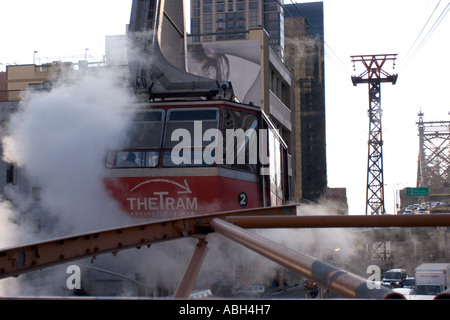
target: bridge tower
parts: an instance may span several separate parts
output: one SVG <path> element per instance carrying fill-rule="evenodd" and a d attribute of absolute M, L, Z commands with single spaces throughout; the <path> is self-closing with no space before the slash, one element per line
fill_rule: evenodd
<path fill-rule="evenodd" d="M 423 121 L 424 112 L 420 111 L 418 115 L 420 120 L 417 122 L 419 134 L 419 155 L 418 164 L 417 187 L 426 187 L 433 189 L 433 193 L 442 194 L 447 194 L 444 190 L 450 188 L 449 182 L 450 174 L 450 121 Z"/>

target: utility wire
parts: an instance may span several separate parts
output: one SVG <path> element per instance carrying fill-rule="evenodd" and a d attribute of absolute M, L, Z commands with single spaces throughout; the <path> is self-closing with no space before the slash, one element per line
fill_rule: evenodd
<path fill-rule="evenodd" d="M 446 7 L 443 9 L 426 34 L 414 50 L 410 56 L 408 56 L 412 49 L 419 39 L 421 35 L 430 21 L 441 1 L 439 1 L 430 16 L 408 51 L 405 57 L 404 62 L 400 67 L 400 69 L 404 69 L 417 54 L 422 48 L 426 42 L 431 36 L 440 24 L 447 14 L 450 9 L 450 3 L 447 3 Z"/>
<path fill-rule="evenodd" d="M 421 42 L 415 52 L 421 49 L 425 43 L 430 37 L 434 32 L 442 21 L 448 12 L 450 7 L 450 3 L 447 3 L 446 7 L 444 9 L 441 13 L 440 15 L 431 28 L 428 32 L 425 37 Z"/>
<path fill-rule="evenodd" d="M 317 30 L 314 26 L 306 17 L 297 6 L 297 3 L 295 3 L 291 0 L 292 3 L 297 12 L 304 18 L 307 25 L 311 26 L 312 30 L 317 34 L 316 38 L 320 41 L 317 41 L 324 53 L 324 55 L 346 74 L 349 74 L 347 67 L 338 56 L 325 41 L 321 34 Z M 285 5 L 278 0 L 275 1 L 283 8 L 284 12 L 289 14 L 291 17 L 295 17 L 286 9 Z M 295 22 L 304 30 L 308 33 L 308 31 L 303 24 L 294 19 Z M 329 49 L 327 50 L 325 49 L 325 45 Z M 329 51 L 330 52 L 334 55 L 330 55 Z"/>
<path fill-rule="evenodd" d="M 425 29 L 427 25 L 431 19 L 431 18 L 434 14 L 434 13 L 439 5 L 441 1 L 442 0 L 439 0 L 438 4 L 436 6 L 433 11 L 428 18 L 425 24 L 422 28 L 418 35 L 417 36 L 415 40 L 409 49 L 406 55 L 405 54 L 405 59 L 411 51 L 414 46 L 420 37 L 422 33 Z"/>

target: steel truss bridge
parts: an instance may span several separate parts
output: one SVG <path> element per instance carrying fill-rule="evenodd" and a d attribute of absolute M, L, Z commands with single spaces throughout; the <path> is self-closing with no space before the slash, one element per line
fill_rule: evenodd
<path fill-rule="evenodd" d="M 443 196 L 449 196 L 450 187 L 449 183 L 450 169 L 450 121 L 423 121 L 424 112 L 420 111 L 418 115 L 420 120 L 417 122 L 419 134 L 419 155 L 418 164 L 417 187 L 426 187 L 430 188 L 430 193 Z"/>

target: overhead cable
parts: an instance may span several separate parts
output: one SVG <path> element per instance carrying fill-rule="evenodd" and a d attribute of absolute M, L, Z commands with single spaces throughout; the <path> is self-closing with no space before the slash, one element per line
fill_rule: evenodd
<path fill-rule="evenodd" d="M 436 11 L 441 1 L 440 0 L 430 15 L 422 29 L 411 46 L 401 64 L 400 69 L 404 69 L 418 53 L 423 47 L 428 40 L 438 27 L 445 17 L 450 9 L 450 1 L 444 8 L 436 19 L 433 24 L 417 46 L 414 49 L 414 45 L 415 45 Z M 407 55 L 413 50 L 410 56 Z"/>

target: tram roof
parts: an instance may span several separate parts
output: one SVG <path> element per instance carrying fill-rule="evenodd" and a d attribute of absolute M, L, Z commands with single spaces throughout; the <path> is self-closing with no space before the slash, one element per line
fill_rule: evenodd
<path fill-rule="evenodd" d="M 255 111 L 262 111 L 261 107 L 250 104 L 246 104 L 227 100 L 171 100 L 169 101 L 149 101 L 145 102 L 143 101 L 137 102 L 137 107 L 141 108 L 152 107 L 170 107 L 174 106 L 185 107 L 205 107 L 225 105 Z"/>

